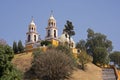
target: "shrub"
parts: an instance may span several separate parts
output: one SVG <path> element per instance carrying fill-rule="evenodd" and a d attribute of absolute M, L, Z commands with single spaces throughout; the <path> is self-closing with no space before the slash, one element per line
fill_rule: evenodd
<path fill-rule="evenodd" d="M 79 61 L 81 65 L 81 69 L 85 70 L 86 66 L 87 63 L 92 62 L 92 57 L 85 52 L 87 51 L 82 50 L 80 54 L 78 55 Z"/>
<path fill-rule="evenodd" d="M 35 74 L 34 77 L 35 78 L 45 80 L 59 80 L 67 78 L 69 78 L 69 77 L 72 72 L 73 68 L 73 64 L 71 58 L 69 57 L 64 53 L 58 50 L 52 49 L 50 49 L 45 52 L 40 51 L 39 55 L 37 51 L 37 56 L 35 56 L 33 61 L 33 65 L 31 69 L 31 73 L 33 73 L 29 75 Z"/>
<path fill-rule="evenodd" d="M 11 49 L 12 48 L 7 45 L 4 45 L 0 44 L 0 80 L 21 80 L 22 78 L 22 73 L 13 66 L 11 62 L 14 56 L 13 50 Z"/>
<path fill-rule="evenodd" d="M 52 44 L 50 41 L 45 41 L 47 40 L 41 42 L 41 46 L 45 46 L 43 45 L 48 46 Z"/>

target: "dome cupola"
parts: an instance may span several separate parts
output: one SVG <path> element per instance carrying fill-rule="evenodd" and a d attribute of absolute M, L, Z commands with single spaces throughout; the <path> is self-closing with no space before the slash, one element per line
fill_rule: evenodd
<path fill-rule="evenodd" d="M 29 32 L 36 32 L 36 25 L 35 25 L 33 17 L 32 18 L 31 23 L 29 25 Z"/>

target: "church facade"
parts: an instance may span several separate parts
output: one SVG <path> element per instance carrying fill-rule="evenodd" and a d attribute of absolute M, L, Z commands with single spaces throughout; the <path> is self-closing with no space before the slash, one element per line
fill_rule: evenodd
<path fill-rule="evenodd" d="M 67 33 L 63 32 L 61 36 L 58 36 L 58 30 L 56 22 L 56 20 L 53 15 L 54 14 L 51 14 L 48 20 L 48 23 L 46 29 L 46 34 L 44 42 L 45 41 L 50 41 L 53 46 L 58 46 L 59 44 L 63 44 L 67 43 L 71 45 L 69 46 L 75 51 L 73 52 L 77 51 L 75 49 L 75 43 L 73 39 L 71 39 L 73 38 L 69 39 L 69 35 Z M 26 34 L 26 42 L 25 40 L 26 51 L 31 51 L 36 48 L 40 47 L 44 47 L 40 45 L 41 40 L 38 31 L 37 33 L 37 28 L 33 18 L 32 19 L 28 27 L 28 30 Z"/>

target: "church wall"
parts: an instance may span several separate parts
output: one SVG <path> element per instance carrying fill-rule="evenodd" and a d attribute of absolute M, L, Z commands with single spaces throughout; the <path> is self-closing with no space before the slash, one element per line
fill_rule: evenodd
<path fill-rule="evenodd" d="M 53 39 L 52 41 L 52 45 L 57 47 L 59 44 L 59 42 L 58 41 Z"/>

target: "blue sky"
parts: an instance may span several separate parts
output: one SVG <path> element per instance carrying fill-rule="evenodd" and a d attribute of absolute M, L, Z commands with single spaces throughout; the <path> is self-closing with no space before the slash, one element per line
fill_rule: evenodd
<path fill-rule="evenodd" d="M 42 39 L 44 39 L 46 34 L 45 29 L 47 27 L 47 23 L 48 19 L 50 16 L 51 10 L 53 10 L 54 16 L 57 22 L 57 26 L 59 31 L 59 35 L 61 34 L 63 29 L 66 22 L 66 20 L 68 20 L 72 21 L 75 28 L 76 35 L 72 38 L 76 41 L 74 42 L 78 42 L 81 39 L 86 39 L 87 37 L 87 29 L 90 28 L 94 30 L 95 32 L 99 32 L 104 34 L 108 36 L 106 37 L 111 40 L 113 42 L 114 50 L 119 50 L 120 52 L 120 36 L 119 38 L 120 32 L 120 0 L 0 0 L 0 38 L 2 38 L 6 40 L 9 45 L 13 45 L 12 44 L 15 39 L 15 41 L 22 40 L 24 44 L 25 43 L 26 37 L 26 33 L 28 30 L 28 26 L 31 21 L 31 16 L 33 16 L 36 24 L 37 26 L 38 32 L 41 36 Z"/>

